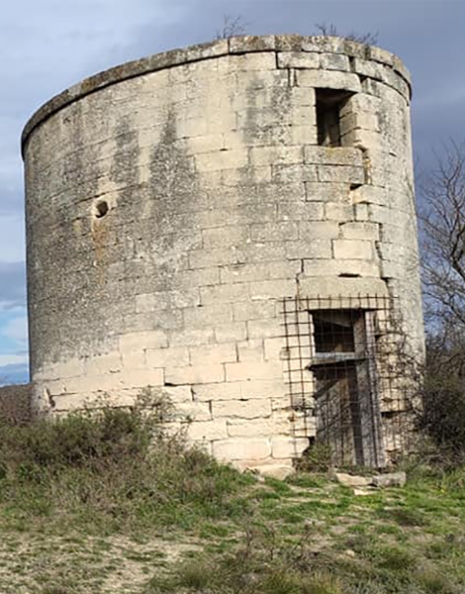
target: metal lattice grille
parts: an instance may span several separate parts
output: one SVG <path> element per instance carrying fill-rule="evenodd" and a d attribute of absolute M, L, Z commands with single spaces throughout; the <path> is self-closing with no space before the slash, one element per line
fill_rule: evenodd
<path fill-rule="evenodd" d="M 401 391 L 397 377 L 399 350 L 399 334 L 394 331 L 393 317 L 395 303 L 392 298 L 367 296 L 354 298 L 289 298 L 282 301 L 282 315 L 286 345 L 286 377 L 292 409 L 303 418 L 304 435 L 315 441 L 329 444 L 337 465 L 361 465 L 381 468 L 387 462 L 385 452 L 400 448 L 402 409 Z"/>

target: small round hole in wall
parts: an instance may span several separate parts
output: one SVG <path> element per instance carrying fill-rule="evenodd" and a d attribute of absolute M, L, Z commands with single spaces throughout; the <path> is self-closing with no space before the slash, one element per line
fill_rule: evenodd
<path fill-rule="evenodd" d="M 103 218 L 107 214 L 109 210 L 109 206 L 107 202 L 104 200 L 103 200 L 96 202 L 94 205 L 94 214 L 95 218 Z"/>

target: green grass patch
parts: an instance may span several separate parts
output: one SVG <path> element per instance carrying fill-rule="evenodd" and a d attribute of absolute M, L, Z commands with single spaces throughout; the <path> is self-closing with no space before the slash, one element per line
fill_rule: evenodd
<path fill-rule="evenodd" d="M 1 593 L 73 594 L 123 592 L 135 594 L 208 592 L 214 594 L 461 594 L 465 589 L 465 470 L 446 471 L 417 466 L 409 472 L 409 483 L 403 488 L 391 488 L 356 497 L 352 489 L 338 485 L 321 471 L 326 458 L 310 461 L 319 473 L 299 472 L 285 481 L 266 478 L 262 483 L 253 474 L 242 474 L 185 445 L 182 436 L 166 436 L 161 427 L 169 411 L 160 401 L 126 410 L 103 408 L 97 413 L 84 413 L 22 427 L 0 426 L 0 589 Z"/>

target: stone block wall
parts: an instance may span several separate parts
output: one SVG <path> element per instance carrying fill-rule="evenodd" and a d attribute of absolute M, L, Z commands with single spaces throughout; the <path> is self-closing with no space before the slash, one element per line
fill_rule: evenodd
<path fill-rule="evenodd" d="M 398 58 L 380 49 L 337 38 L 286 36 L 234 38 L 142 59 L 96 75 L 51 100 L 32 117 L 23 134 L 27 201 L 28 275 L 32 377 L 35 387 L 35 406 L 63 412 L 94 401 L 106 392 L 114 405 L 127 405 L 147 384 L 173 401 L 181 421 L 188 418 L 188 436 L 219 458 L 247 468 L 287 465 L 304 451 L 315 432 L 314 422 L 295 411 L 289 392 L 281 300 L 291 296 L 396 296 L 410 352 L 421 356 L 423 344 L 409 116 L 410 88 L 409 74 Z M 320 146 L 318 115 L 319 88 L 345 94 L 340 110 L 340 146 Z"/>

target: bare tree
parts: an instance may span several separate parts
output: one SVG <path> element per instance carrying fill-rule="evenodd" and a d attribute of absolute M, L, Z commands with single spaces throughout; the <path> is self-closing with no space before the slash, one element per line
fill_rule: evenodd
<path fill-rule="evenodd" d="M 440 327 L 447 330 L 448 335 L 455 335 L 459 332 L 465 334 L 465 143 L 460 145 L 452 142 L 444 150 L 443 156 L 437 157 L 435 169 L 422 181 L 422 201 L 420 212 L 423 280 L 426 300 L 426 311 L 429 322 L 433 329 Z"/>
<path fill-rule="evenodd" d="M 465 144 L 450 142 L 436 159 L 436 166 L 421 180 L 420 225 L 420 240 L 422 256 L 422 270 L 427 331 L 427 361 L 423 397 L 424 404 L 421 425 L 432 438 L 443 461 L 448 459 L 455 463 L 465 463 Z"/>
<path fill-rule="evenodd" d="M 330 36 L 337 36 L 342 37 L 346 39 L 358 42 L 363 44 L 374 45 L 378 42 L 378 33 L 373 33 L 369 32 L 365 34 L 358 34 L 354 32 L 345 35 L 338 32 L 337 27 L 332 23 L 328 23 L 324 22 L 315 24 L 315 27 L 321 35 Z"/>
<path fill-rule="evenodd" d="M 221 30 L 217 30 L 216 39 L 227 39 L 231 37 L 236 36 L 245 35 L 248 25 L 245 21 L 241 15 L 234 16 L 232 15 L 223 15 L 223 25 Z"/>

